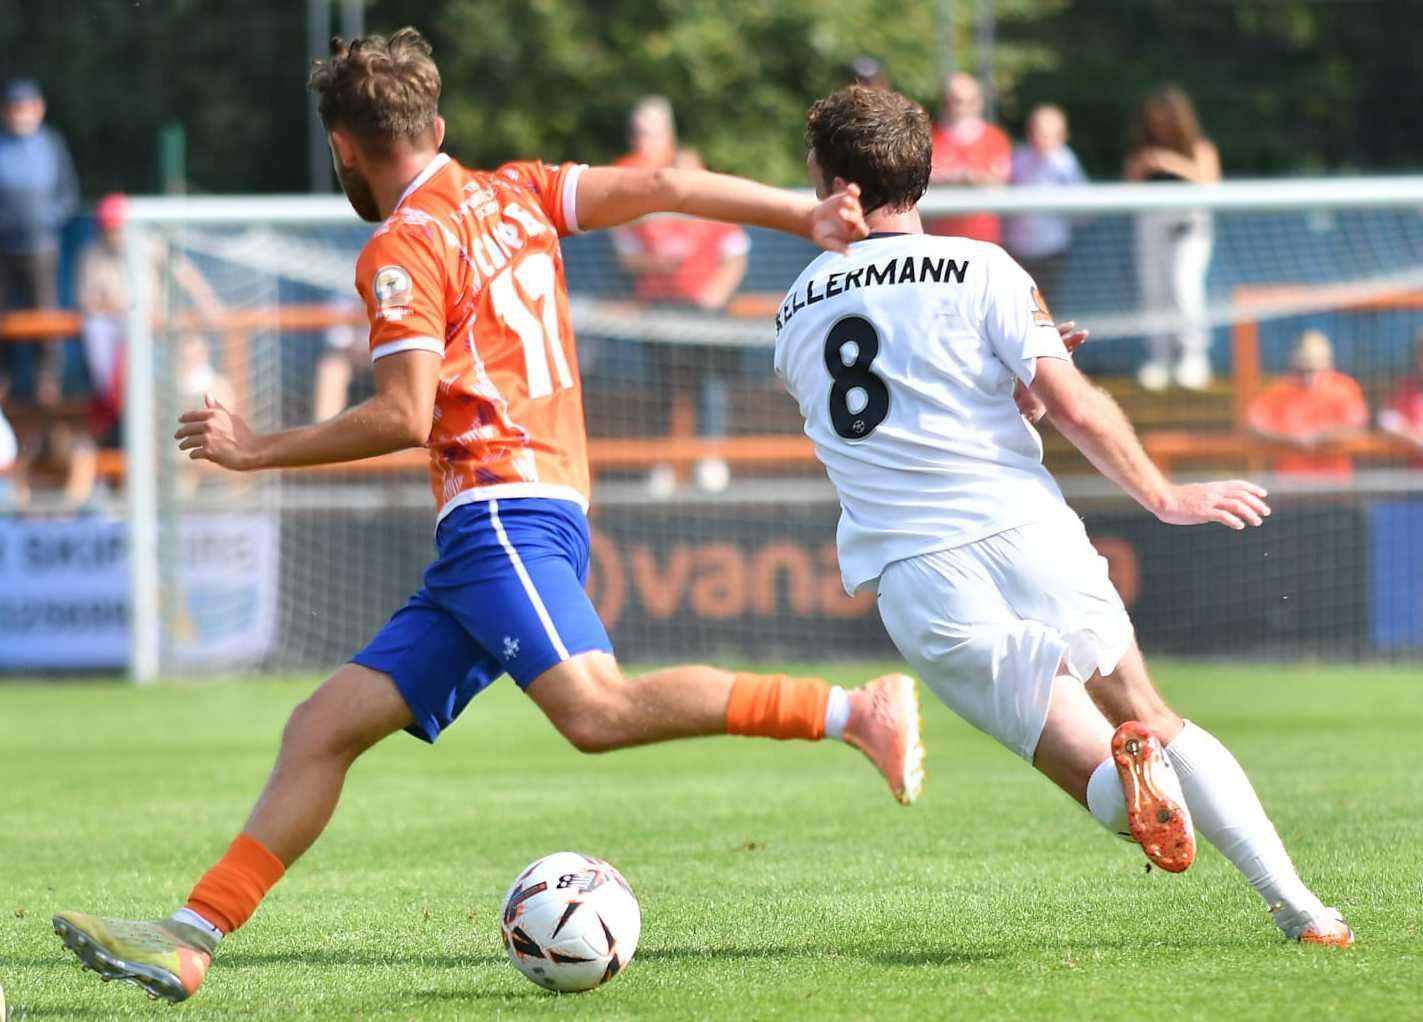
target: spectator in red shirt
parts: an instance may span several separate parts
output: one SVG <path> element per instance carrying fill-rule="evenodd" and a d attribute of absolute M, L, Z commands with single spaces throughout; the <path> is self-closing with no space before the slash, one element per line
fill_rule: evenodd
<path fill-rule="evenodd" d="M 1411 463 L 1416 467 L 1423 467 L 1423 331 L 1419 332 L 1415 340 L 1413 368 L 1395 388 L 1378 416 L 1378 425 L 1381 430 L 1405 440 L 1417 448 L 1418 452 Z"/>
<path fill-rule="evenodd" d="M 648 95 L 639 100 L 629 113 L 628 130 L 630 151 L 615 162 L 620 166 L 654 169 L 672 166 L 678 153 L 678 141 L 673 110 L 669 100 L 662 96 Z"/>
<path fill-rule="evenodd" d="M 1321 445 L 1359 433 L 1369 422 L 1366 402 L 1358 383 L 1347 375 L 1333 369 L 1333 348 L 1327 336 L 1317 329 L 1301 333 L 1291 357 L 1292 375 L 1273 384 L 1254 398 L 1248 410 L 1249 425 L 1257 435 L 1296 449 L 1298 453 L 1281 454 L 1273 467 L 1279 474 L 1346 479 L 1352 475 L 1352 460 L 1348 455 L 1317 453 Z"/>
<path fill-rule="evenodd" d="M 614 244 L 623 268 L 635 277 L 635 296 L 643 301 L 680 303 L 711 311 L 723 310 L 745 275 L 750 242 L 744 230 L 736 225 L 679 217 L 659 217 L 640 221 L 617 233 Z M 694 151 L 682 151 L 673 164 L 680 168 L 701 169 L 702 163 Z"/>
<path fill-rule="evenodd" d="M 654 217 L 615 231 L 613 242 L 621 267 L 634 277 L 634 293 L 639 300 L 711 313 L 723 311 L 746 274 L 750 240 L 740 226 L 681 217 Z M 675 405 L 691 403 L 695 394 L 697 434 L 704 438 L 718 438 L 726 436 L 729 400 L 725 377 L 738 371 L 740 351 L 732 349 L 709 349 L 658 343 L 651 350 L 657 374 L 666 384 Z M 659 159 L 666 142 L 676 145 L 676 136 L 662 133 L 661 125 L 671 126 L 669 106 L 666 121 L 640 124 L 636 110 L 632 118 L 634 151 L 627 158 Z M 707 458 L 695 465 L 695 478 L 700 488 L 719 493 L 729 485 L 730 471 L 723 459 Z M 655 496 L 668 496 L 676 489 L 677 475 L 671 465 L 656 465 L 649 476 L 649 488 Z M 684 169 L 702 169 L 702 160 L 693 150 L 676 151 L 672 165 Z M 638 150 L 640 136 L 652 142 L 648 149 Z"/>
<path fill-rule="evenodd" d="M 933 156 L 931 184 L 959 186 L 994 186 L 1007 184 L 1010 178 L 1012 145 L 1006 133 L 983 118 L 984 100 L 979 81 L 962 72 L 949 75 L 945 80 L 941 119 L 933 134 Z M 960 236 L 997 243 L 1001 240 L 999 217 L 992 214 L 979 213 L 933 220 L 924 227 L 929 233 Z"/>

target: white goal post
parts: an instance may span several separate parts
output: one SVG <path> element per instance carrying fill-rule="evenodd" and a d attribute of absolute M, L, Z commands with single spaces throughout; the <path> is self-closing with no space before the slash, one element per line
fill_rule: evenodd
<path fill-rule="evenodd" d="M 176 624 L 172 593 L 183 552 L 178 523 L 195 510 L 232 515 L 316 514 L 326 500 L 376 515 L 395 509 L 417 518 L 423 497 L 421 484 L 398 487 L 370 476 L 329 474 L 330 481 L 257 481 L 243 488 L 211 492 L 186 478 L 172 454 L 170 417 L 182 386 L 177 326 L 182 319 L 172 281 L 176 258 L 196 260 L 231 314 L 285 303 L 343 305 L 354 320 L 351 281 L 356 255 L 369 227 L 358 222 L 342 196 L 136 198 L 130 203 L 125 245 L 134 305 L 127 318 L 124 503 L 131 574 L 129 675 L 138 683 L 150 682 L 184 663 L 174 636 L 193 623 Z M 1133 284 L 1132 223 L 1139 216 L 1175 211 L 1208 212 L 1217 225 L 1208 318 L 1213 327 L 1268 320 L 1286 332 L 1315 314 L 1390 303 L 1396 295 L 1423 294 L 1423 177 L 1229 181 L 1215 186 L 1107 184 L 1063 188 L 933 189 L 920 206 L 926 218 L 964 213 L 1066 216 L 1074 232 L 1065 287 L 1053 307 L 1090 327 L 1112 372 L 1123 373 L 1129 357 L 1111 352 L 1114 340 L 1126 347 L 1154 328 L 1171 325 L 1173 312 L 1144 305 Z M 644 394 L 656 395 L 647 349 L 667 349 L 696 371 L 711 348 L 766 349 L 774 342 L 773 315 L 710 315 L 641 308 L 630 301 L 609 249 L 569 243 L 567 253 L 576 330 L 591 340 L 586 365 L 614 376 L 628 360 Z M 285 327 L 273 318 L 238 366 L 214 360 L 255 403 L 259 427 L 297 424 L 306 372 L 282 347 Z M 811 251 L 755 234 L 751 272 L 741 291 L 782 295 Z M 1341 327 L 1341 340 L 1354 364 L 1378 373 L 1399 368 L 1397 331 L 1413 328 L 1405 325 Z M 322 567 L 307 541 L 323 534 L 313 520 L 296 540 L 280 525 L 261 539 L 284 558 L 312 557 L 301 585 L 317 588 Z M 290 563 L 264 583 L 275 588 L 272 630 L 324 628 L 301 619 L 304 592 L 288 592 Z M 735 519 L 739 492 L 782 485 L 758 475 L 719 497 L 716 506 Z M 614 474 L 602 491 L 616 509 L 620 495 L 636 493 L 635 480 Z M 589 408 L 590 427 L 602 429 L 601 417 L 633 414 L 610 404 Z M 636 437 L 631 421 L 611 423 L 609 436 Z M 670 531 L 681 529 L 677 500 L 667 503 Z M 1285 341 L 1270 335 L 1263 340 L 1267 357 Z M 809 462 L 794 474 L 802 480 L 819 476 Z M 703 517 L 687 517 L 689 530 L 707 528 Z M 353 545 L 380 533 L 351 531 Z"/>

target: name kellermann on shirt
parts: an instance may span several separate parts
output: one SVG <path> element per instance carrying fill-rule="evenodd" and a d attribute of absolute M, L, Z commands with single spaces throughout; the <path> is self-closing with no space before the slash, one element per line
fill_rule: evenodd
<path fill-rule="evenodd" d="M 787 297 L 776 317 L 777 333 L 802 309 L 858 288 L 879 285 L 930 282 L 963 284 L 970 261 L 926 256 L 903 256 L 867 265 L 853 270 L 832 272 L 822 280 L 814 277 Z"/>

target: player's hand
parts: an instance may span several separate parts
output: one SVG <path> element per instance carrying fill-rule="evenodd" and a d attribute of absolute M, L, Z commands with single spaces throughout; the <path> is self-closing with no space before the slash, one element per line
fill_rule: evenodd
<path fill-rule="evenodd" d="M 1069 354 L 1075 352 L 1085 341 L 1089 336 L 1089 332 L 1086 328 L 1079 329 L 1074 321 L 1067 321 L 1056 325 L 1060 336 Z"/>
<path fill-rule="evenodd" d="M 1031 424 L 1037 424 L 1046 414 L 1046 405 L 1033 392 L 1019 380 L 1015 384 L 1013 395 L 1014 400 L 1021 415 Z"/>
<path fill-rule="evenodd" d="M 210 393 L 204 396 L 204 408 L 183 413 L 179 419 L 180 426 L 175 435 L 180 450 L 188 451 L 191 460 L 207 460 L 234 471 L 246 471 L 256 467 L 260 437 L 250 429 L 242 418 L 226 408 Z"/>
<path fill-rule="evenodd" d="M 1162 509 L 1157 512 L 1157 517 L 1165 523 L 1175 525 L 1189 525 L 1218 523 L 1236 530 L 1242 530 L 1249 526 L 1258 527 L 1272 512 L 1265 500 L 1268 492 L 1258 485 L 1242 480 L 1224 481 L 1172 486 Z"/>
<path fill-rule="evenodd" d="M 818 204 L 811 213 L 811 240 L 824 249 L 844 254 L 848 252 L 850 243 L 866 238 L 869 231 L 859 199 L 860 189 L 858 185 L 849 184 L 844 191 L 835 193 Z"/>
<path fill-rule="evenodd" d="M 1020 380 L 1015 383 L 1013 398 L 1020 412 L 1031 424 L 1037 424 L 1045 415 L 1047 410 L 1045 404 Z M 1089 336 L 1089 330 L 1077 328 L 1075 321 L 1067 321 L 1056 326 L 1069 355 L 1081 346 Z"/>

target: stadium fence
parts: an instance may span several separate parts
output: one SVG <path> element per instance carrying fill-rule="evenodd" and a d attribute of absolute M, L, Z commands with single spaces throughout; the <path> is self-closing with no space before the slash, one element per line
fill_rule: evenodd
<path fill-rule="evenodd" d="M 1123 403 L 1156 460 L 1175 475 L 1252 472 L 1272 489 L 1277 513 L 1262 530 L 1168 529 L 1133 507 L 1045 426 L 1046 457 L 1105 555 L 1148 650 L 1182 655 L 1399 659 L 1423 655 L 1423 457 L 1371 424 L 1404 371 L 1423 321 L 1423 177 L 931 192 L 921 207 L 926 220 L 965 211 L 1069 218 L 1074 239 L 1047 295 L 1059 320 L 1073 318 L 1093 331 L 1077 360 Z M 128 320 L 124 448 L 100 461 L 116 496 L 87 521 L 29 522 L 37 548 L 73 549 L 97 535 L 127 551 L 109 573 L 16 594 L 11 621 L 81 620 L 52 605 L 83 598 L 102 604 L 70 650 L 107 662 L 119 655 L 133 678 L 332 666 L 351 654 L 417 586 L 432 551 L 432 501 L 420 450 L 334 468 L 235 476 L 182 460 L 171 441 L 176 416 L 220 375 L 252 427 L 265 431 L 311 421 L 318 365 L 351 375 L 351 400 L 370 392 L 361 369 L 365 322 L 351 286 L 356 255 L 368 232 L 341 197 L 135 199 L 126 254 L 137 299 Z M 752 231 L 748 273 L 724 312 L 637 302 L 608 233 L 568 238 L 565 249 L 595 471 L 593 594 L 624 659 L 717 658 L 740 661 L 892 656 L 869 597 L 841 593 L 832 540 L 838 505 L 771 370 L 775 309 L 814 250 L 801 240 Z M 1359 381 L 1370 403 L 1370 429 L 1327 448 L 1352 460 L 1352 471 L 1319 477 L 1275 473 L 1281 449 L 1249 432 L 1250 401 L 1286 368 L 1293 339 L 1308 328 L 1331 337 L 1338 367 Z M 1139 288 L 1138 229 L 1150 216 L 1207 218 L 1214 236 L 1206 305 L 1193 322 Z M 1136 382 L 1148 333 L 1208 329 L 1214 381 L 1202 390 L 1148 391 Z M 227 310 L 206 319 L 185 304 L 173 277 L 181 259 L 199 267 Z"/>

